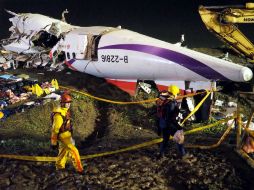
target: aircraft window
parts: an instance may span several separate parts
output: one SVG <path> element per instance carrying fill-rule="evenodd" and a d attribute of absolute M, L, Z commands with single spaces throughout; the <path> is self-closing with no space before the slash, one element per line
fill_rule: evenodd
<path fill-rule="evenodd" d="M 74 60 L 76 57 L 76 55 L 73 51 L 72 56 Z"/>
<path fill-rule="evenodd" d="M 70 59 L 70 55 L 68 51 L 67 54 L 67 58 Z"/>
<path fill-rule="evenodd" d="M 65 53 L 66 52 L 62 51 L 58 54 L 58 61 L 62 62 L 63 61 L 66 59 Z"/>
<path fill-rule="evenodd" d="M 57 51 L 54 51 L 53 54 L 54 58 L 57 54 Z"/>

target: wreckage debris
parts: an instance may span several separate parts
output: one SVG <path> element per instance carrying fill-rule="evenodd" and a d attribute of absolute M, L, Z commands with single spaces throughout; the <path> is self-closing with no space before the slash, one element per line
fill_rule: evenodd
<path fill-rule="evenodd" d="M 50 82 L 45 82 L 39 83 L 37 79 L 30 78 L 28 75 L 23 74 L 16 76 L 8 74 L 2 74 L 0 77 L 0 121 L 4 120 L 11 115 L 19 112 L 23 112 L 27 109 L 44 104 L 49 101 L 53 99 L 54 100 L 59 100 L 61 96 L 55 93 L 51 93 L 59 89 L 58 83 L 56 79 L 54 79 Z M 15 104 L 20 102 L 24 102 L 23 104 L 16 106 Z M 42 98 L 39 98 L 43 95 L 46 95 Z M 13 105 L 10 109 L 10 105 Z"/>
<path fill-rule="evenodd" d="M 47 51 L 45 52 L 43 51 L 39 53 L 28 54 L 18 53 L 9 52 L 2 50 L 0 50 L 0 71 L 6 71 L 15 69 L 20 68 L 25 68 L 27 69 L 32 68 L 43 69 L 49 71 L 61 71 L 67 68 L 65 64 L 65 57 L 63 57 L 62 53 L 57 53 L 51 58 L 48 52 Z"/>

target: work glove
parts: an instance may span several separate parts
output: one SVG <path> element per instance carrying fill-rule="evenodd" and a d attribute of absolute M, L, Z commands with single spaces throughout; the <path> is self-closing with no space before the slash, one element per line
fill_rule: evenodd
<path fill-rule="evenodd" d="M 52 150 L 57 150 L 59 146 L 58 142 L 56 145 L 52 145 L 52 143 L 50 146 Z"/>

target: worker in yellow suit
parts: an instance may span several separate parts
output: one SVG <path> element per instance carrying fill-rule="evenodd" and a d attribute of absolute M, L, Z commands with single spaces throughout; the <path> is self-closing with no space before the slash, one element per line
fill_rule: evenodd
<path fill-rule="evenodd" d="M 53 112 L 51 115 L 52 123 L 51 144 L 51 148 L 53 149 L 57 149 L 58 147 L 59 152 L 57 158 L 56 165 L 56 169 L 59 170 L 64 169 L 68 158 L 71 158 L 74 167 L 78 173 L 83 174 L 83 169 L 78 149 L 75 146 L 74 139 L 73 141 L 72 135 L 72 131 L 73 131 L 71 122 L 70 111 L 71 100 L 72 100 L 70 95 L 66 93 L 64 93 L 61 97 L 61 107 L 54 108 Z"/>

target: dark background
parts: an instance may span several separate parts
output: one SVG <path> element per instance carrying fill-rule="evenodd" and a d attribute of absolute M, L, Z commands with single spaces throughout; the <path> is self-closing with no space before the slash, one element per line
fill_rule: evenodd
<path fill-rule="evenodd" d="M 0 39 L 9 37 L 8 29 L 11 25 L 8 19 L 10 15 L 3 10 L 7 9 L 17 13 L 23 13 L 27 12 L 43 14 L 52 17 L 60 19 L 62 11 L 67 8 L 69 12 L 66 16 L 66 21 L 74 25 L 85 26 L 94 26 L 98 25 L 105 26 L 116 26 L 120 25 L 124 28 L 128 29 L 153 37 L 169 42 L 175 43 L 180 40 L 181 34 L 185 34 L 185 37 L 188 47 L 216 47 L 223 44 L 211 33 L 206 29 L 198 13 L 198 5 L 244 5 L 246 1 L 228 0 L 159 0 L 103 0 L 89 0 L 91 1 L 83 0 L 0 0 Z M 244 34 L 252 40 L 254 37 L 253 33 L 254 29 L 254 24 L 240 25 L 240 28 Z"/>

